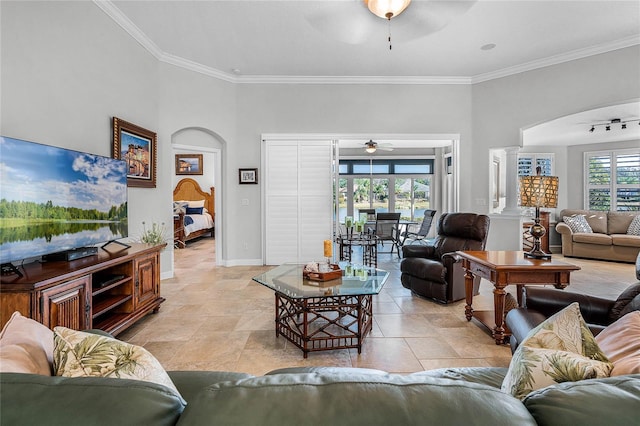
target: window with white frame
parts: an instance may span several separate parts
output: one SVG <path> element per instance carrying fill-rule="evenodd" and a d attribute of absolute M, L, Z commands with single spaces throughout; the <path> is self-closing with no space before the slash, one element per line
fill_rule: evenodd
<path fill-rule="evenodd" d="M 391 211 L 400 212 L 402 220 L 422 220 L 425 209 L 432 208 L 431 199 L 431 188 L 434 165 L 434 158 L 421 158 L 417 159 L 383 159 L 353 160 L 343 159 L 339 161 L 339 187 L 340 195 L 338 219 L 342 222 L 348 211 L 352 211 L 355 216 L 360 209 L 374 209 L 378 212 L 386 212 Z"/>
<path fill-rule="evenodd" d="M 626 150 L 590 152 L 585 152 L 585 208 L 590 210 L 609 211 L 640 211 L 640 149 L 628 149 Z"/>
<path fill-rule="evenodd" d="M 554 172 L 554 154 L 550 153 L 520 153 L 518 156 L 518 176 L 525 176 L 536 175 L 536 168 L 541 166 L 541 175 L 546 176 L 552 176 Z"/>

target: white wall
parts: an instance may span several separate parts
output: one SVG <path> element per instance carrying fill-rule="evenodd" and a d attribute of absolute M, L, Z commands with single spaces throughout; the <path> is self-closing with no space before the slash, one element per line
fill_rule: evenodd
<path fill-rule="evenodd" d="M 622 103 L 640 97 L 640 45 L 607 53 L 481 83 L 472 85 L 473 121 L 473 157 L 484 159 L 488 149 L 497 147 L 522 146 L 521 130 L 557 118 L 607 105 Z M 473 169 L 475 177 L 471 182 L 471 191 L 476 194 L 488 194 L 489 163 L 483 161 Z M 563 174 L 563 166 L 561 162 L 557 172 Z M 560 202 L 565 200 L 560 192 Z"/>
<path fill-rule="evenodd" d="M 233 84 L 157 61 L 95 5 L 88 2 L 0 2 L 2 29 L 0 134 L 106 155 L 111 153 L 111 116 L 116 116 L 158 133 L 158 185 L 157 189 L 130 188 L 130 234 L 138 233 L 141 221 L 171 223 L 174 156 L 171 147 L 173 135 L 183 129 L 198 128 L 211 132 L 222 148 L 222 175 L 215 188 L 222 191 L 221 209 L 226 219 L 221 230 L 227 237 L 222 256 L 228 261 L 261 258 L 260 185 L 238 185 L 237 168 L 260 166 L 261 133 L 460 133 L 460 210 L 487 212 L 490 195 L 488 149 L 520 145 L 520 130 L 535 124 L 599 106 L 640 98 L 640 47 L 636 46 L 600 55 L 474 85 L 293 85 Z M 162 276 L 172 273 L 172 248 L 162 256 Z M 249 206 L 241 206 L 241 199 L 249 199 Z M 249 241 L 247 251 L 242 246 L 242 241 Z"/>
<path fill-rule="evenodd" d="M 0 133 L 7 136 L 109 156 L 112 151 L 111 117 L 115 116 L 153 131 L 158 131 L 158 62 L 91 2 L 2 2 L 1 24 L 2 38 L 1 99 L 3 112 L 0 123 Z M 134 238 L 142 232 L 142 221 L 172 224 L 165 193 L 171 178 L 170 170 L 163 166 L 169 159 L 169 151 L 162 149 L 168 141 L 159 133 L 157 189 L 129 188 L 129 234 Z M 163 272 L 171 264 L 166 250 L 161 259 Z"/>

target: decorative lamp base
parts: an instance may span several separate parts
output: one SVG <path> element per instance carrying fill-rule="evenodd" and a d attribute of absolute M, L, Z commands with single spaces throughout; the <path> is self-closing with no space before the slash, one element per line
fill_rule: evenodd
<path fill-rule="evenodd" d="M 546 253 L 540 250 L 534 251 L 533 250 L 529 252 L 525 252 L 524 255 L 526 258 L 543 259 L 550 260 L 551 258 L 551 254 Z"/>

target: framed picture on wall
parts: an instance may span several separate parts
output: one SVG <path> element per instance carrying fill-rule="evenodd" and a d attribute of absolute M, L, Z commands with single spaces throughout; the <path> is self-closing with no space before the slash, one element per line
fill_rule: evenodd
<path fill-rule="evenodd" d="M 257 184 L 258 182 L 257 168 L 240 168 L 239 171 L 239 184 Z"/>
<path fill-rule="evenodd" d="M 203 154 L 175 154 L 175 175 L 203 175 Z"/>
<path fill-rule="evenodd" d="M 157 137 L 156 133 L 115 117 L 113 117 L 112 124 L 113 139 L 112 154 L 113 158 L 125 160 L 128 168 L 127 175 L 127 187 L 137 187 L 156 188 L 157 141 Z"/>

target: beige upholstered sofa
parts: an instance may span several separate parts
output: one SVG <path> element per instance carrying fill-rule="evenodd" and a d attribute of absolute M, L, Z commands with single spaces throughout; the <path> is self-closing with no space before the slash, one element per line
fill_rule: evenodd
<path fill-rule="evenodd" d="M 580 210 L 564 209 L 560 213 L 556 230 L 562 237 L 562 254 L 566 256 L 626 262 L 634 263 L 640 251 L 640 236 L 628 235 L 627 231 L 632 221 L 640 212 L 611 212 Z M 574 233 L 568 225 L 564 223 L 563 218 L 578 215 L 584 215 L 593 232 L 589 233 Z"/>

